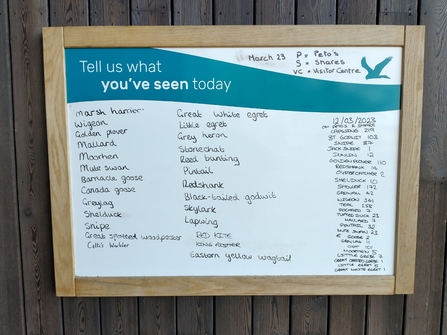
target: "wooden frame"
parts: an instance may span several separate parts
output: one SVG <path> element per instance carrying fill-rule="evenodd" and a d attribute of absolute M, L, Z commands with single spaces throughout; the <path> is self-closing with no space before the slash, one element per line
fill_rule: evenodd
<path fill-rule="evenodd" d="M 56 288 L 57 296 L 88 296 L 201 295 L 332 294 L 346 295 L 359 294 L 404 294 L 413 292 L 416 242 L 422 96 L 424 27 L 420 26 L 218 26 L 158 27 L 61 27 L 43 28 L 47 122 L 51 191 Z M 395 247 L 396 258 L 394 276 L 282 276 L 274 277 L 274 286 L 271 277 L 131 277 L 124 278 L 76 277 L 74 267 L 74 250 L 70 195 L 70 169 L 67 139 L 65 64 L 64 48 L 109 47 L 218 47 L 301 46 L 328 46 L 398 46 L 403 48 L 403 78 L 398 185 L 396 242 Z"/>

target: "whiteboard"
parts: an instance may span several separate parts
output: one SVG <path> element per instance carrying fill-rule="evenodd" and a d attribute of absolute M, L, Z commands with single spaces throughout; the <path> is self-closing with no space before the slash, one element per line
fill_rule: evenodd
<path fill-rule="evenodd" d="M 402 47 L 339 48 L 201 48 L 161 50 L 152 48 L 108 50 L 91 48 L 66 50 L 68 98 L 68 129 L 71 166 L 76 276 L 134 276 L 291 275 L 391 275 L 394 271 L 394 257 L 399 119 Z M 374 74 L 373 67 L 383 61 L 388 64 Z M 208 103 L 210 94 L 219 102 L 227 105 Z M 373 65 L 366 69 L 365 60 Z M 285 109 L 271 109 L 272 105 Z"/>
<path fill-rule="evenodd" d="M 413 290 L 417 195 L 423 57 L 419 47 L 423 40 L 422 27 L 339 27 L 224 27 L 182 27 L 74 27 L 44 29 L 45 76 L 56 287 L 59 296 L 327 294 L 406 294 Z"/>

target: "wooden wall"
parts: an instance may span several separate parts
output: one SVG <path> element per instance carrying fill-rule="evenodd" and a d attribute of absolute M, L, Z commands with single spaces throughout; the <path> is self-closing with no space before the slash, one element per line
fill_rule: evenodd
<path fill-rule="evenodd" d="M 447 2 L 441 0 L 0 0 L 0 334 L 104 334 L 207 334 L 226 335 L 249 334 L 338 335 L 361 334 L 375 335 L 394 334 L 416 335 L 433 334 L 447 334 L 444 283 L 446 279 L 445 257 L 447 198 L 447 44 Z M 391 24 L 426 25 L 426 51 L 417 255 L 415 294 L 403 296 L 273 296 L 249 297 L 81 298 L 56 298 L 54 291 L 53 266 L 43 77 L 41 28 L 45 26 L 86 25 L 211 25 L 244 24 Z"/>

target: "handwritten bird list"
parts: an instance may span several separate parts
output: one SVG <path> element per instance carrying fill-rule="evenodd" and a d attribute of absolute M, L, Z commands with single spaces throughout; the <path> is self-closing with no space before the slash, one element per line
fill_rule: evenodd
<path fill-rule="evenodd" d="M 68 121 L 71 173 L 71 188 L 75 243 L 76 275 L 83 276 L 268 275 L 376 275 L 393 274 L 398 150 L 399 111 L 351 113 L 297 112 L 176 102 L 114 100 L 70 103 Z M 386 75 L 388 58 L 359 57 L 356 67 L 338 50 L 305 50 L 293 51 L 293 72 L 326 76 L 339 71 L 378 78 Z M 283 57 L 290 61 L 288 54 L 249 51 L 241 63 L 258 63 L 281 62 Z"/>

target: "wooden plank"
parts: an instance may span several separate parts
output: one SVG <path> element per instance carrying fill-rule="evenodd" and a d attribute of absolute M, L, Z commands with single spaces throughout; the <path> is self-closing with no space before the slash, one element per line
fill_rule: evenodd
<path fill-rule="evenodd" d="M 444 279 L 443 277 L 444 284 L 442 308 L 443 313 L 442 314 L 441 326 L 441 330 L 440 334 L 447 334 L 447 291 L 445 288 L 445 284 L 447 276 L 447 268 L 445 265 L 446 263 L 444 262 Z M 447 255 L 445 253 L 445 248 L 444 250 L 444 257 L 445 259 Z M 444 244 L 447 243 L 445 240 Z M 447 213 L 446 216 L 447 218 Z"/>
<path fill-rule="evenodd" d="M 328 296 L 293 296 L 291 299 L 291 333 L 296 334 L 327 334 L 328 322 Z M 296 20 L 297 24 L 320 24 L 335 24 L 336 18 L 336 12 L 337 0 L 305 0 L 297 2 L 296 9 Z"/>
<path fill-rule="evenodd" d="M 290 314 L 289 316 L 290 306 L 290 298 L 287 296 L 262 296 L 258 297 L 253 297 L 253 335 L 269 334 L 273 334 L 277 335 L 282 334 L 289 334 Z"/>
<path fill-rule="evenodd" d="M 143 334 L 175 334 L 177 326 L 176 311 L 176 305 L 174 297 L 152 297 L 150 298 L 140 298 L 138 303 L 140 307 L 138 313 L 140 321 L 140 332 Z M 131 8 L 130 20 L 133 25 L 170 25 L 172 16 L 171 9 L 171 2 L 166 0 L 157 0 L 148 2 L 146 1 L 139 0 L 131 2 Z"/>
<path fill-rule="evenodd" d="M 320 25 L 325 24 L 335 24 L 336 18 L 336 14 L 337 4 L 336 0 L 302 0 L 297 2 L 296 24 L 318 24 Z"/>
<path fill-rule="evenodd" d="M 397 231 L 396 249 L 397 253 L 395 266 L 396 282 L 396 294 L 412 293 L 414 278 L 414 262 L 416 251 L 417 215 L 419 168 L 421 139 L 422 99 L 423 79 L 423 65 L 424 27 L 407 26 L 406 31 L 406 47 L 404 57 L 404 65 L 402 99 L 401 137 L 400 142 L 401 152 L 399 163 L 401 173 L 398 177 L 398 191 L 399 205 L 397 209 L 397 220 L 398 224 Z"/>
<path fill-rule="evenodd" d="M 108 298 L 106 299 L 95 299 L 96 304 L 86 299 L 85 301 L 91 303 L 92 307 L 89 312 L 94 314 L 98 308 L 98 315 L 92 315 L 91 324 L 94 325 L 100 323 L 102 334 L 139 334 L 139 316 L 138 299 L 134 298 Z M 128 25 L 130 21 L 129 6 L 129 1 L 92 1 L 89 13 L 90 20 L 92 25 Z M 144 313 L 144 309 L 141 311 Z"/>
<path fill-rule="evenodd" d="M 275 25 L 294 24 L 295 10 L 295 2 L 292 0 L 286 0 L 278 2 L 275 2 L 267 0 L 256 0 L 255 6 L 256 10 L 255 17 L 255 23 L 258 25 Z"/>
<path fill-rule="evenodd" d="M 446 39 L 447 27 L 445 16 L 447 5 L 444 1 L 436 0 L 432 1 L 420 0 L 420 24 L 425 25 L 426 33 L 424 99 L 423 108 L 421 158 L 421 186 L 420 190 L 418 240 L 416 263 L 417 270 L 416 275 L 415 294 L 408 297 L 405 318 L 406 334 L 427 333 L 446 334 L 446 323 L 447 317 L 444 310 L 441 321 L 442 329 L 438 329 L 441 306 L 438 301 L 442 277 L 439 273 L 445 263 L 440 258 L 445 252 L 445 220 L 446 216 L 445 181 L 447 174 L 447 117 L 445 110 L 447 104 L 446 83 L 446 51 L 447 43 Z M 436 186 L 427 182 L 437 181 Z M 444 274 L 444 295 L 446 277 Z"/>
<path fill-rule="evenodd" d="M 214 24 L 219 25 L 252 25 L 254 22 L 254 0 L 214 0 L 214 10 L 213 14 L 214 20 Z"/>
<path fill-rule="evenodd" d="M 368 24 L 372 25 L 376 24 L 377 0 L 365 0 L 361 1 L 353 0 L 338 0 L 337 20 L 337 24 L 359 24 L 363 25 Z"/>
<path fill-rule="evenodd" d="M 177 297 L 177 334 L 184 334 L 205 335 L 214 334 L 213 328 L 213 319 L 214 309 L 212 297 Z"/>
<path fill-rule="evenodd" d="M 251 298 L 247 297 L 217 297 L 215 300 L 216 311 L 215 312 L 215 325 L 214 334 L 251 334 L 251 320 L 252 316 L 251 305 Z M 214 5 L 213 20 L 215 24 L 223 24 L 227 25 L 234 24 L 253 24 L 253 0 L 243 0 L 239 1 L 233 0 L 225 1 L 219 0 L 215 0 Z"/>
<path fill-rule="evenodd" d="M 49 3 L 51 17 L 50 18 L 50 22 L 52 26 L 70 26 L 77 25 L 81 24 L 86 25 L 88 24 L 88 0 L 66 0 L 60 1 L 50 0 Z"/>
<path fill-rule="evenodd" d="M 422 138 L 423 158 L 421 168 L 421 175 L 425 178 L 431 176 L 433 180 L 441 180 L 445 183 L 447 168 L 447 152 L 446 140 L 447 132 L 445 114 L 440 111 L 445 110 L 446 100 L 445 77 L 443 77 L 446 70 L 445 63 L 445 51 L 446 43 L 444 39 L 446 34 L 447 27 L 444 14 L 447 9 L 446 4 L 440 1 L 421 1 L 421 24 L 425 24 L 427 34 L 426 41 L 434 41 L 434 45 L 427 43 L 426 50 L 426 64 L 431 66 L 426 66 L 424 75 L 431 79 L 425 89 L 424 102 L 424 107 L 423 128 L 426 132 Z M 445 272 L 444 279 L 443 314 L 442 317 L 442 334 L 447 334 L 447 293 L 445 289 L 445 283 L 447 280 L 447 275 Z"/>
<path fill-rule="evenodd" d="M 178 334 L 214 334 L 214 298 L 211 296 L 202 296 L 200 297 L 181 297 L 177 298 L 177 328 Z M 207 24 L 212 24 L 212 2 L 209 0 L 190 0 L 186 1 L 182 0 L 174 0 L 173 6 L 175 11 L 174 18 L 176 24 L 188 24 L 192 25 Z M 162 302 L 165 304 L 170 300 Z M 195 11 L 194 15 L 190 11 Z M 172 315 L 170 310 L 168 315 Z"/>
<path fill-rule="evenodd" d="M 395 295 L 391 296 L 374 296 L 368 297 L 367 308 L 367 328 L 366 334 L 380 334 L 387 335 L 402 334 L 403 330 L 404 299 L 404 295 Z"/>
<path fill-rule="evenodd" d="M 141 332 L 151 334 L 175 334 L 177 326 L 176 323 L 176 309 L 175 298 L 171 297 L 153 297 L 149 298 L 139 298 L 139 315 Z M 171 3 L 168 1 L 153 1 L 149 3 L 142 1 L 133 1 L 131 4 L 131 20 L 133 25 L 167 25 L 171 24 Z"/>
<path fill-rule="evenodd" d="M 328 314 L 328 296 L 311 296 L 297 297 L 291 297 L 291 325 L 290 334 L 327 334 Z"/>
<path fill-rule="evenodd" d="M 365 321 L 366 297 L 358 297 L 347 296 L 343 297 L 335 297 L 330 299 L 330 311 L 329 332 L 334 335 L 343 334 L 363 334 L 365 327 Z M 376 12 L 377 4 L 376 0 L 354 1 L 356 0 L 339 0 L 337 8 L 337 24 L 375 24 L 376 20 Z"/>
<path fill-rule="evenodd" d="M 14 115 L 16 135 L 17 180 L 24 288 L 26 323 L 26 333 L 31 334 L 63 334 L 61 300 L 54 295 L 54 271 L 52 253 L 50 198 L 48 170 L 44 99 L 42 43 L 42 27 L 48 26 L 48 1 L 40 0 L 26 2 L 20 1 L 9 1 L 9 10 L 12 60 Z"/>
<path fill-rule="evenodd" d="M 85 333 L 100 334 L 100 329 L 99 304 L 99 299 L 91 298 L 63 298 L 64 328 L 65 334 L 80 334 Z M 50 1 L 50 11 L 52 16 L 51 23 L 54 25 L 84 25 L 88 24 L 88 5 L 87 1 L 81 0 L 76 2 L 72 1 Z M 64 129 L 65 122 L 65 117 L 61 117 L 60 111 L 65 109 L 66 102 L 65 97 L 65 84 L 55 83 L 61 92 L 57 93 L 56 97 L 47 97 L 50 100 L 47 104 L 47 111 L 49 105 L 55 101 L 59 101 L 60 105 L 55 112 L 58 114 L 52 121 L 60 123 L 58 129 Z M 68 152 L 66 148 L 64 150 L 60 148 L 53 155 L 53 157 L 64 158 L 61 152 Z M 70 209 L 69 201 L 68 204 L 55 204 L 55 206 L 61 206 L 61 208 Z M 60 203 L 60 192 L 56 192 L 58 196 L 52 195 Z M 62 232 L 66 238 L 71 236 L 71 231 L 67 232 Z M 63 275 L 67 276 L 70 272 L 64 270 Z M 67 198 L 69 198 L 68 190 L 65 190 Z M 71 244 L 70 240 L 64 247 Z M 66 143 L 66 133 L 63 142 Z M 55 253 L 57 259 L 59 252 Z M 69 176 L 61 176 L 64 179 Z M 60 97 L 64 97 L 62 102 Z M 61 171 L 60 166 L 57 171 Z M 74 268 L 72 273 L 74 276 Z M 74 281 L 72 284 L 74 289 Z"/>
<path fill-rule="evenodd" d="M 52 149 L 49 153 L 50 170 L 51 196 L 53 208 L 60 209 L 60 212 L 52 212 L 52 221 L 56 224 L 53 228 L 53 237 L 55 254 L 56 272 L 56 290 L 59 295 L 70 296 L 74 295 L 74 258 L 72 254 L 72 232 L 70 226 L 62 226 L 62 222 L 66 222 L 71 219 L 71 206 L 69 189 L 66 189 L 64 182 L 69 179 L 69 167 L 65 166 L 68 159 L 65 153 L 68 153 L 65 113 L 60 113 L 66 109 L 65 86 L 65 71 L 63 41 L 63 29 L 44 29 L 44 44 L 49 47 L 44 51 L 45 73 L 45 85 L 50 88 L 46 93 L 46 104 L 47 116 L 48 142 Z M 88 2 L 84 0 L 67 0 L 63 1 L 49 1 L 51 17 L 51 22 L 54 26 L 79 25 L 84 25 L 88 23 Z"/>
<path fill-rule="evenodd" d="M 378 15 L 379 24 L 383 24 L 388 25 L 388 24 L 401 25 L 416 25 L 418 16 L 418 0 L 380 0 L 380 5 L 379 7 L 380 11 Z"/>
<path fill-rule="evenodd" d="M 115 1 L 117 0 L 105 0 L 103 1 L 91 1 L 90 4 L 89 14 L 90 18 L 90 25 L 94 26 L 109 25 L 107 26 L 124 25 L 130 25 L 129 2 L 125 0 Z"/>
<path fill-rule="evenodd" d="M 400 295 L 394 296 L 372 296 L 368 298 L 367 313 L 367 334 L 402 334 L 403 330 L 404 304 L 404 296 Z M 416 20 L 416 15 L 411 16 L 411 8 L 416 6 L 409 1 L 394 1 L 382 0 L 380 4 L 379 24 L 414 24 L 413 19 Z M 407 5 L 410 13 L 403 13 Z M 415 161 L 414 166 L 419 168 L 419 163 Z M 417 208 L 413 204 L 412 209 Z"/>
<path fill-rule="evenodd" d="M 407 295 L 405 313 L 405 335 L 428 334 L 440 334 L 442 313 L 443 285 L 446 228 L 445 223 L 447 212 L 446 206 L 447 200 L 447 184 L 436 182 L 421 181 L 419 195 L 419 202 L 417 248 L 415 291 L 413 295 Z"/>
<path fill-rule="evenodd" d="M 252 297 L 220 297 L 216 298 L 215 307 L 215 335 L 222 335 L 231 334 L 238 335 L 252 335 Z M 264 328 L 263 334 L 268 333 Z"/>
<path fill-rule="evenodd" d="M 326 45 L 341 46 L 355 45 L 360 46 L 404 46 L 404 26 L 349 26 L 345 25 L 333 26 L 320 26 L 316 25 L 302 26 L 280 26 L 226 26 L 224 30 L 218 26 L 186 26 L 180 27 L 153 26 L 149 34 L 146 27 L 131 26 L 127 27 L 65 27 L 64 32 L 65 47 L 69 48 L 86 47 L 144 47 L 148 46 L 159 47 L 189 47 L 193 45 L 200 47 L 230 47 L 243 46 L 247 47 L 274 46 L 304 46 L 309 45 L 322 46 Z"/>
<path fill-rule="evenodd" d="M 138 312 L 137 314 L 138 307 L 136 299 L 122 298 L 101 298 L 101 328 L 102 334 L 118 334 L 135 335 L 139 334 L 138 325 Z"/>
<path fill-rule="evenodd" d="M 176 334 L 176 312 L 175 314 L 176 306 L 176 297 L 146 297 L 139 299 L 139 328 L 140 334 L 174 335 Z"/>
<path fill-rule="evenodd" d="M 334 335 L 356 335 L 364 333 L 365 326 L 366 296 L 352 296 L 346 295 L 344 296 L 336 296 L 330 298 L 329 329 L 329 334 Z"/>
<path fill-rule="evenodd" d="M 271 276 L 235 277 L 224 276 L 220 277 L 211 276 L 201 277 L 194 277 L 76 277 L 76 295 L 83 296 L 134 296 L 153 295 L 164 296 L 185 295 L 189 296 L 198 295 L 215 295 L 219 296 L 230 295 L 264 295 L 268 287 L 270 294 L 281 295 L 299 294 L 306 295 L 318 294 L 322 295 L 333 294 L 341 295 L 348 294 L 352 295 L 369 294 L 394 294 L 395 276 Z"/>
<path fill-rule="evenodd" d="M 139 0 L 131 1 L 131 21 L 132 25 L 171 25 L 171 2 L 168 0 L 155 0 L 151 1 Z"/>
<path fill-rule="evenodd" d="M 423 118 L 422 125 L 421 174 L 421 179 L 429 181 L 445 181 L 447 174 L 447 115 L 445 112 L 447 104 L 447 95 L 445 89 L 447 86 L 447 68 L 446 64 L 447 44 L 447 23 L 445 19 L 445 13 L 447 10 L 447 5 L 444 1 L 438 0 L 421 0 L 421 15 L 420 23 L 425 25 L 426 31 L 425 66 L 424 76 L 427 80 L 424 86 Z"/>
<path fill-rule="evenodd" d="M 101 334 L 101 329 L 99 307 L 99 298 L 63 298 L 64 326 L 65 335 L 76 334 Z"/>
<path fill-rule="evenodd" d="M 161 297 L 139 298 L 138 303 L 139 309 L 132 312 L 138 315 L 140 331 L 141 334 L 156 334 L 161 335 L 170 334 L 176 334 L 177 325 L 176 310 L 176 301 L 172 294 L 168 294 L 168 297 Z M 130 20 L 133 25 L 167 25 L 171 24 L 171 2 L 166 0 L 157 0 L 148 2 L 146 1 L 139 0 L 130 2 Z M 186 310 L 192 306 L 187 306 Z M 133 298 L 126 298 L 129 300 Z"/>
<path fill-rule="evenodd" d="M 67 154 L 68 150 L 66 119 L 65 72 L 63 40 L 63 28 L 44 29 L 43 33 L 44 45 L 44 57 L 45 73 L 47 121 L 48 133 L 48 143 L 50 144 L 49 159 L 50 168 L 51 198 L 53 209 L 52 214 L 53 230 L 53 246 L 55 253 L 55 265 L 56 292 L 61 296 L 74 296 L 75 292 L 74 279 L 75 275 L 74 270 L 73 239 L 71 223 L 71 214 L 70 189 L 66 187 L 66 182 L 69 178 L 70 172 L 67 164 L 68 160 Z"/>
<path fill-rule="evenodd" d="M 173 20 L 173 25 L 212 25 L 212 0 L 173 0 L 173 13 L 174 11 Z"/>
<path fill-rule="evenodd" d="M 253 334 L 289 334 L 290 317 L 289 313 L 290 309 L 290 300 L 288 296 L 257 296 L 252 299 L 253 307 L 253 313 L 252 322 Z M 256 10 L 255 17 L 256 24 L 269 25 L 294 24 L 295 8 L 295 2 L 292 0 L 277 2 L 262 0 L 256 0 L 255 5 Z"/>
<path fill-rule="evenodd" d="M 290 327 L 291 334 L 327 334 L 328 324 L 328 310 L 329 300 L 328 296 L 314 296 L 291 296 Z M 305 0 L 297 2 L 296 7 L 296 23 L 309 25 L 317 24 L 321 25 L 326 24 L 335 24 L 336 18 L 336 12 L 337 0 Z"/>
<path fill-rule="evenodd" d="M 14 123 L 12 97 L 11 58 L 7 7 L 9 1 L 2 1 L 0 5 L 0 52 L 0 92 L 0 121 L 0 176 L 0 216 L 1 220 L 0 229 L 0 268 L 4 269 L 0 273 L 0 296 L 2 300 L 0 307 L 0 334 L 25 334 L 25 324 L 23 286 L 23 279 L 21 265 L 20 234 L 19 229 L 17 194 L 16 163 L 14 136 Z"/>

